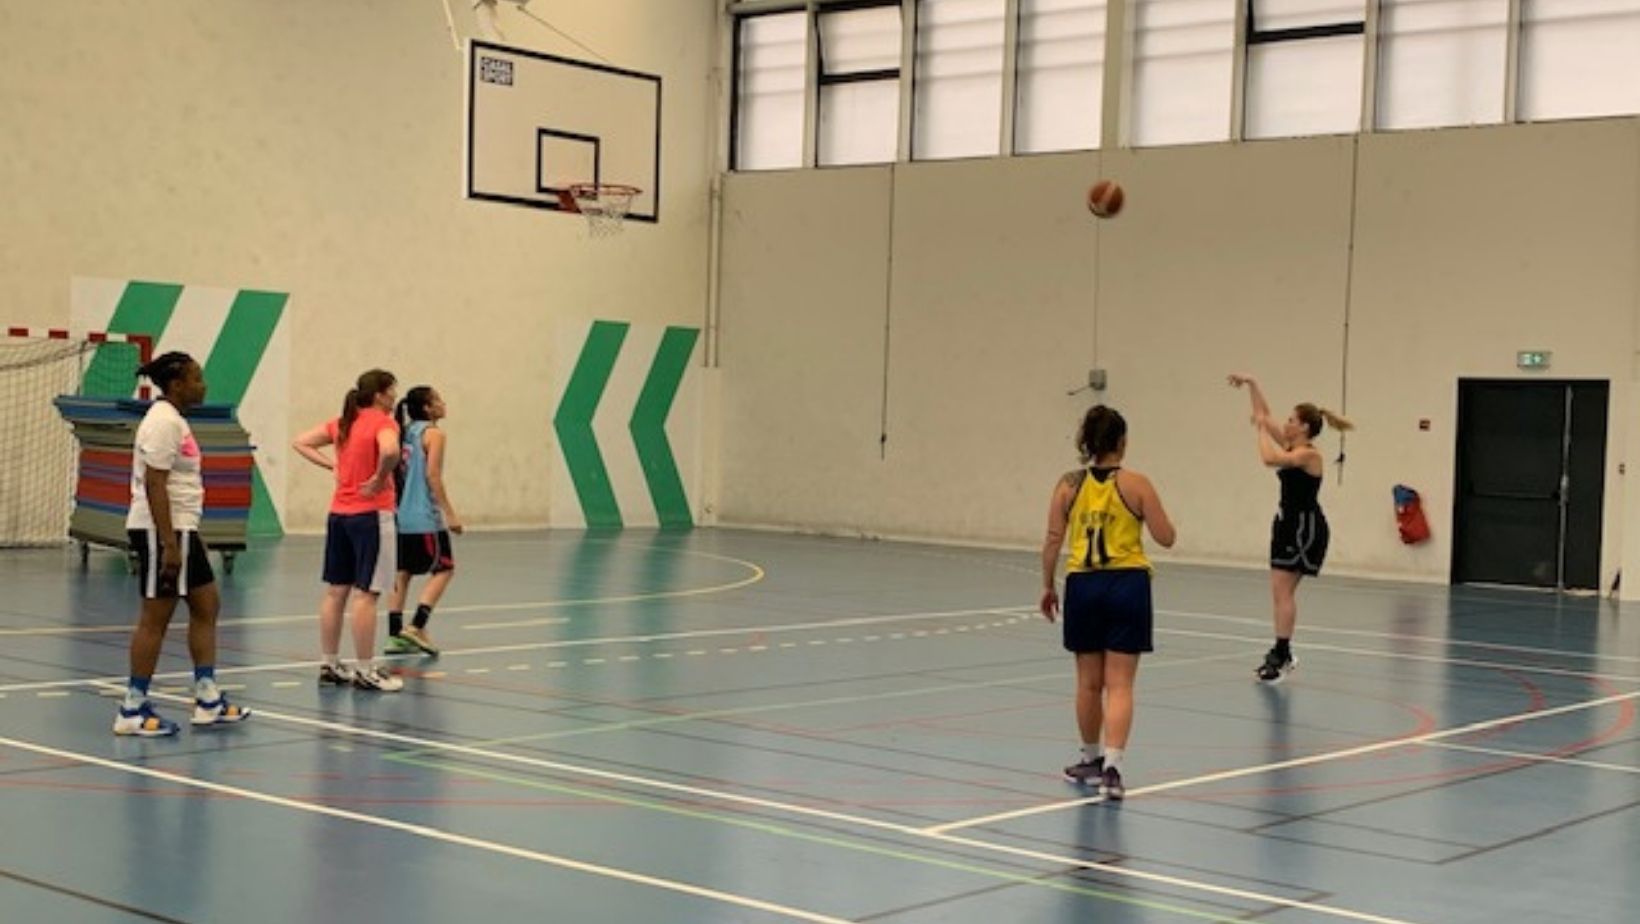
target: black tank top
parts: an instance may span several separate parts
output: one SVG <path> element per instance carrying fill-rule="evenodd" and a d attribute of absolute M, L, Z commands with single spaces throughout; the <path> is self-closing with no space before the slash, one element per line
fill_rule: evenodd
<path fill-rule="evenodd" d="M 1305 512 L 1319 509 L 1319 493 L 1322 483 L 1321 477 L 1311 475 L 1301 467 L 1280 468 L 1277 473 L 1281 488 L 1280 507 L 1285 512 Z"/>

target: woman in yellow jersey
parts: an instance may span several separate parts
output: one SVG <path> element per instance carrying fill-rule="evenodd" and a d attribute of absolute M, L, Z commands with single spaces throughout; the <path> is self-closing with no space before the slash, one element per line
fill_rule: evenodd
<path fill-rule="evenodd" d="M 1120 771 L 1133 719 L 1133 690 L 1140 654 L 1152 650 L 1151 564 L 1143 549 L 1143 528 L 1164 548 L 1174 545 L 1175 531 L 1152 484 L 1143 474 L 1120 467 L 1127 447 L 1127 426 L 1121 414 L 1101 404 L 1087 412 L 1076 440 L 1085 467 L 1064 475 L 1054 488 L 1042 558 L 1043 590 L 1039 609 L 1052 622 L 1061 610 L 1054 572 L 1068 532 L 1070 538 L 1063 620 L 1064 647 L 1075 655 L 1077 676 L 1076 715 L 1082 743 L 1080 760 L 1063 770 L 1067 781 L 1097 786 L 1107 799 L 1121 800 L 1125 793 Z"/>
<path fill-rule="evenodd" d="M 1272 527 L 1270 561 L 1275 643 L 1255 672 L 1260 682 L 1278 683 L 1298 665 L 1290 647 L 1297 620 L 1296 590 L 1303 577 L 1320 575 L 1331 533 L 1318 499 L 1324 473 L 1324 459 L 1313 443 L 1327 425 L 1344 432 L 1354 428 L 1349 421 L 1311 403 L 1298 404 L 1284 423 L 1275 423 L 1268 403 L 1257 381 L 1250 375 L 1231 374 L 1228 381 L 1232 387 L 1248 387 L 1261 462 L 1276 470 L 1280 484 L 1279 508 Z"/>

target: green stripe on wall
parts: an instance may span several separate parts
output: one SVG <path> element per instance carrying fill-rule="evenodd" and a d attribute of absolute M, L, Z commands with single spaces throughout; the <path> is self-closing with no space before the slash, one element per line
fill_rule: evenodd
<path fill-rule="evenodd" d="M 241 404 L 281 319 L 288 294 L 241 289 L 236 296 L 204 367 L 210 403 Z M 278 537 L 283 535 L 282 526 L 259 466 L 253 472 L 253 494 L 247 529 L 249 535 L 257 537 Z M 256 439 L 278 439 L 280 434 L 259 434 Z"/>
<path fill-rule="evenodd" d="M 107 325 L 108 332 L 147 335 L 157 342 L 168 324 L 183 290 L 181 285 L 134 282 L 128 283 Z M 99 346 L 87 367 L 81 391 L 88 397 L 113 398 L 130 397 L 137 385 L 135 374 L 138 364 L 136 351 L 124 345 L 107 344 Z"/>

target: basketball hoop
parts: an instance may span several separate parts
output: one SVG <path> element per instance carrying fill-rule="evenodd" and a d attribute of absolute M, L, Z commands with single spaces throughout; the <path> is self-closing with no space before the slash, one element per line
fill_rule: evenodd
<path fill-rule="evenodd" d="M 579 213 L 586 217 L 590 235 L 595 238 L 607 237 L 620 233 L 632 202 L 643 191 L 636 186 L 608 183 L 580 183 L 570 185 L 559 193 L 560 205 L 564 210 Z"/>

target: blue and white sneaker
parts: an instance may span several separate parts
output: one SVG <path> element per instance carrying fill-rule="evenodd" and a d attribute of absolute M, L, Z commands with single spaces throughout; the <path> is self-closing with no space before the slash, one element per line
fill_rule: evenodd
<path fill-rule="evenodd" d="M 251 710 L 229 703 L 225 695 L 218 693 L 217 697 L 209 702 L 196 698 L 195 707 L 190 723 L 196 727 L 238 723 L 250 717 Z"/>
<path fill-rule="evenodd" d="M 150 702 L 145 701 L 135 709 L 119 708 L 112 728 L 116 735 L 146 737 L 166 737 L 176 735 L 180 729 L 179 725 L 158 715 L 154 710 Z"/>

